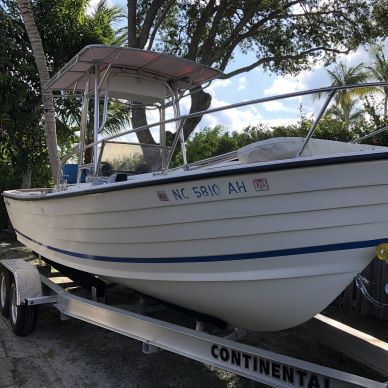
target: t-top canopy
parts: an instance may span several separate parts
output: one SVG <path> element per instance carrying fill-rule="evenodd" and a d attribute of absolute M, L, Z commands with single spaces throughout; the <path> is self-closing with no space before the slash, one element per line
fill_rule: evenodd
<path fill-rule="evenodd" d="M 90 83 L 89 89 L 92 89 L 94 84 L 94 69 L 96 64 L 99 64 L 99 80 L 109 79 L 113 75 L 126 74 L 157 81 L 164 83 L 168 83 L 172 88 L 179 91 L 187 90 L 219 77 L 222 73 L 221 71 L 186 59 L 176 57 L 169 54 L 155 52 L 132 48 L 127 48 L 114 46 L 94 45 L 90 45 L 85 47 L 62 68 L 56 75 L 51 78 L 45 86 L 45 89 L 80 92 L 84 92 L 88 79 Z"/>

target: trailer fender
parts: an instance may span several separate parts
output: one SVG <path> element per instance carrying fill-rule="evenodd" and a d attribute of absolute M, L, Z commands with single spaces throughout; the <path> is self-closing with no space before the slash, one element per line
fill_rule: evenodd
<path fill-rule="evenodd" d="M 5 259 L 0 262 L 0 264 L 9 270 L 15 280 L 17 296 L 17 304 L 18 306 L 26 304 L 26 300 L 32 298 L 37 298 L 42 297 L 42 287 L 41 280 L 39 272 L 35 266 L 28 262 L 23 259 Z"/>

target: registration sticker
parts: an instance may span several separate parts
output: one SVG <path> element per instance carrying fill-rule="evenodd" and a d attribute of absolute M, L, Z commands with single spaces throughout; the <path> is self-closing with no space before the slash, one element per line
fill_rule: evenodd
<path fill-rule="evenodd" d="M 253 180 L 253 184 L 256 191 L 268 191 L 269 189 L 268 183 L 266 179 L 267 178 L 259 178 Z"/>
<path fill-rule="evenodd" d="M 169 198 L 166 192 L 164 191 L 158 191 L 156 192 L 158 197 L 160 201 L 169 201 Z"/>

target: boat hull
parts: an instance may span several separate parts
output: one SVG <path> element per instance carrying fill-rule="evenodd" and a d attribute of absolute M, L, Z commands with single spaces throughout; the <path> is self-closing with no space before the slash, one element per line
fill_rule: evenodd
<path fill-rule="evenodd" d="M 349 163 L 323 164 L 287 169 L 281 163 L 268 169 L 237 174 L 232 168 L 219 175 L 190 173 L 174 181 L 169 178 L 142 184 L 114 184 L 101 192 L 94 188 L 67 196 L 62 194 L 36 199 L 23 198 L 11 193 L 5 195 L 7 208 L 19 240 L 41 255 L 67 266 L 92 273 L 172 303 L 218 317 L 238 327 L 263 331 L 284 329 L 304 322 L 326 307 L 374 257 L 374 248 L 379 242 L 388 241 L 388 161 L 384 159 Z"/>

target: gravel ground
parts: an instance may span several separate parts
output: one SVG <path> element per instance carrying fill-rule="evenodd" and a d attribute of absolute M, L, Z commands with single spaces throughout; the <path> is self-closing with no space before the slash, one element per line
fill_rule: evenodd
<path fill-rule="evenodd" d="M 207 387 L 249 386 L 238 382 L 234 384 L 235 377 L 229 374 L 221 375 L 200 363 L 166 352 L 149 355 L 142 354 L 140 342 L 122 336 L 75 320 L 60 321 L 58 315 L 53 309 L 41 309 L 37 329 L 31 336 L 24 338 L 14 336 L 8 324 L 4 319 L 0 319 L 0 387 L 16 386 L 21 387 L 157 387 Z"/>
<path fill-rule="evenodd" d="M 14 336 L 8 322 L 0 316 L 0 388 L 26 387 L 30 388 L 61 387 L 141 387 L 153 388 L 174 387 L 241 388 L 266 387 L 266 386 L 202 364 L 166 351 L 150 355 L 142 354 L 140 342 L 89 324 L 73 319 L 61 321 L 56 309 L 49 306 L 41 306 L 36 330 L 31 336 L 24 338 Z M 276 333 L 250 333 L 244 342 L 268 349 L 381 381 L 386 381 L 387 377 L 381 376 L 318 342 L 305 333 L 302 326 Z M 27 249 L 16 243 L 5 242 L 0 243 L 0 259 L 22 257 L 29 253 Z"/>

